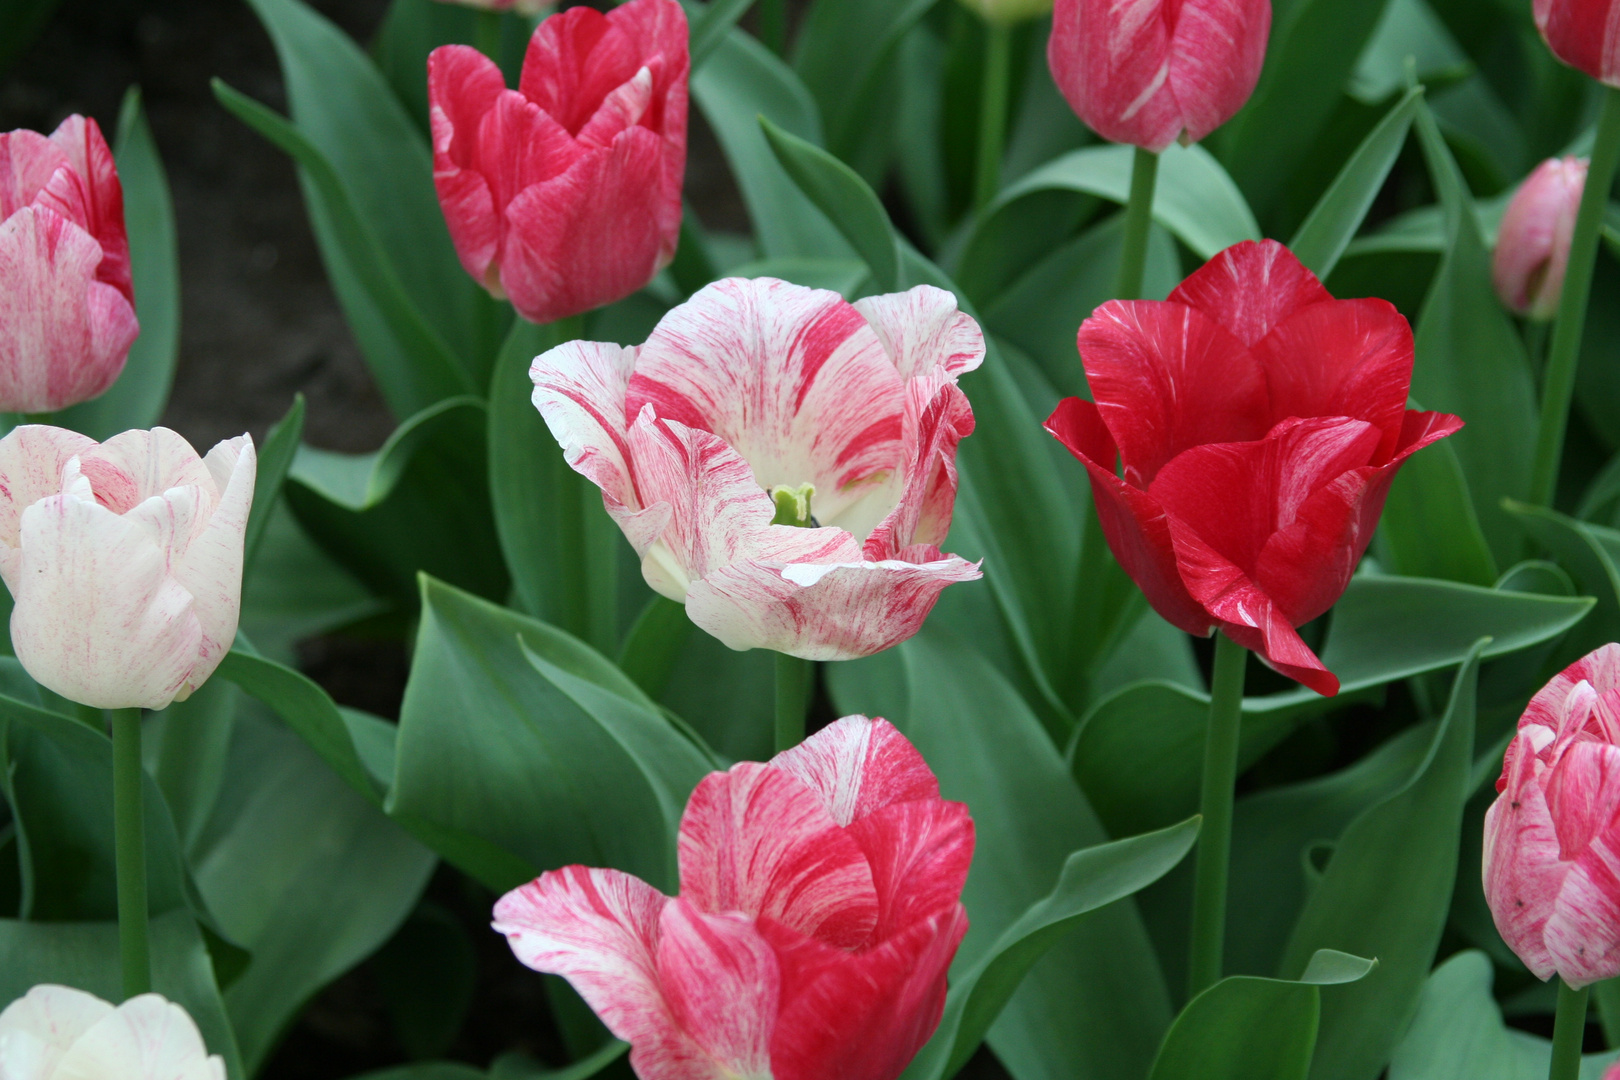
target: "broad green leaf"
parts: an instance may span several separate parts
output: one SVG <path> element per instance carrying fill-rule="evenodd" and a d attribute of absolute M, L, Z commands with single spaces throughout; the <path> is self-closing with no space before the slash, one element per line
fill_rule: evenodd
<path fill-rule="evenodd" d="M 693 70 L 697 70 L 722 43 L 735 25 L 751 7 L 755 0 L 710 0 L 700 15 L 690 21 L 690 51 Z"/>
<path fill-rule="evenodd" d="M 228 791 L 193 857 L 198 885 L 224 930 L 253 953 L 246 970 L 225 991 L 225 1000 L 247 1067 L 256 1072 L 287 1025 L 311 996 L 381 947 L 410 912 L 437 860 L 334 773 L 293 733 L 252 708 L 239 716 L 226 773 Z"/>
<path fill-rule="evenodd" d="M 188 698 L 150 716 L 144 723 L 143 750 L 147 770 L 161 790 L 171 811 L 181 848 L 189 856 L 208 822 L 223 789 L 227 756 L 234 732 L 239 693 L 228 679 L 210 679 Z"/>
<path fill-rule="evenodd" d="M 360 216 L 339 174 L 317 145 L 292 124 L 269 109 L 217 79 L 213 82 L 216 97 L 229 111 L 296 160 L 314 197 L 320 199 L 331 233 L 328 273 L 340 298 L 346 300 L 347 314 L 383 396 L 396 414 L 409 415 L 436 402 L 475 389 L 470 370 L 455 357 L 440 334 L 422 315 L 366 221 Z M 295 0 L 266 0 L 273 4 Z"/>
<path fill-rule="evenodd" d="M 1297 982 L 1246 976 L 1227 977 L 1201 993 L 1187 1005 L 1168 1033 L 1150 1074 L 1150 1080 L 1233 1080 L 1261 1076 L 1271 1080 L 1303 1080 L 1308 1075 L 1319 1026 L 1322 987 L 1349 984 L 1367 976 L 1377 962 L 1323 948 L 1315 955 Z"/>
<path fill-rule="evenodd" d="M 1380 557 L 1392 572 L 1405 576 L 1434 578 L 1488 586 L 1498 577 L 1495 558 L 1481 528 L 1467 481 L 1449 438 L 1424 449 L 1406 462 L 1390 487 L 1380 522 Z"/>
<path fill-rule="evenodd" d="M 373 60 L 406 113 L 425 137 L 430 138 L 429 102 L 427 88 L 427 59 L 435 47 L 455 43 L 477 46 L 479 13 L 469 7 L 432 0 L 392 0 L 369 49 Z M 515 85 L 536 18 L 507 13 L 500 20 L 500 42 L 498 63 L 505 73 L 509 85 Z"/>
<path fill-rule="evenodd" d="M 1469 796 L 1474 734 L 1475 694 L 1481 646 L 1459 671 L 1427 757 L 1404 788 L 1359 815 L 1337 840 L 1325 871 L 1312 890 L 1289 941 L 1279 970 L 1285 974 L 1302 971 L 1315 950 L 1334 947 L 1379 959 L 1380 967 L 1367 979 L 1329 995 L 1323 1003 L 1322 1024 L 1310 1075 L 1317 1080 L 1374 1080 L 1387 1065 L 1396 1042 L 1416 1010 L 1450 906 L 1463 806 Z"/>
<path fill-rule="evenodd" d="M 686 795 L 711 766 L 705 756 L 659 713 L 656 706 L 612 664 L 557 630 L 424 577 L 421 622 L 401 716 L 395 781 L 387 811 L 449 860 L 497 891 L 512 887 L 541 871 L 573 863 L 621 868 L 663 888 L 673 884 L 674 832 Z"/>
<path fill-rule="evenodd" d="M 1199 829 L 1198 818 L 1164 830 L 1077 851 L 1066 860 L 1054 890 L 1023 913 L 968 970 L 953 978 L 940 1028 L 907 1072 L 910 1080 L 937 1080 L 954 1075 L 972 1054 L 1032 966 L 1085 915 L 1141 890 L 1175 866 L 1191 850 Z"/>
<path fill-rule="evenodd" d="M 899 289 L 900 260 L 898 244 L 887 214 L 876 194 L 857 173 L 828 152 L 785 131 L 761 116 L 760 125 L 779 162 L 803 192 L 823 211 L 865 261 L 879 292 L 893 292 Z"/>
<path fill-rule="evenodd" d="M 1591 599 L 1501 591 L 1449 582 L 1362 574 L 1354 578 L 1336 607 L 1321 659 L 1341 680 L 1340 699 L 1325 699 L 1304 688 L 1245 700 L 1241 767 L 1251 764 L 1290 733 L 1304 717 L 1325 712 L 1365 691 L 1418 674 L 1446 669 L 1466 660 L 1479 637 L 1492 638 L 1481 654 L 1488 659 L 1516 652 L 1564 634 L 1591 609 Z M 1208 700 L 1207 694 L 1164 682 L 1148 682 L 1125 688 L 1096 705 L 1084 721 L 1069 754 L 1076 776 L 1113 835 L 1130 834 L 1170 823 L 1196 810 Z"/>
<path fill-rule="evenodd" d="M 493 1063 L 490 1072 L 490 1080 L 588 1080 L 622 1057 L 629 1049 L 628 1044 L 611 1039 L 607 1044 L 591 1055 L 569 1066 L 555 1070 L 545 1069 L 516 1054 L 504 1055 Z"/>
<path fill-rule="evenodd" d="M 164 168 L 143 109 L 140 90 L 132 87 L 123 99 L 115 145 L 115 157 L 123 195 L 136 309 L 141 329 L 117 382 L 99 397 L 60 412 L 53 422 L 101 441 L 128 429 L 153 427 L 161 417 L 168 400 L 179 349 L 180 319 L 179 263 L 173 205 Z"/>
<path fill-rule="evenodd" d="M 1572 659 L 1620 637 L 1620 530 L 1571 518 L 1552 510 L 1509 501 L 1504 508 L 1527 534 L 1555 557 L 1570 574 L 1579 589 L 1596 598 L 1596 606 L 1591 618 L 1577 628 L 1561 651 Z"/>
<path fill-rule="evenodd" d="M 963 898 L 972 925 L 953 967 L 959 978 L 990 953 L 996 941 L 1054 887 L 1070 854 L 1108 839 L 1035 716 L 1007 682 L 986 660 L 931 621 L 909 642 L 872 658 L 828 666 L 829 687 L 838 712 L 887 716 L 915 744 L 939 778 L 943 797 L 966 802 L 972 809 L 977 837 L 976 855 Z M 1093 913 L 1064 935 L 1030 971 L 988 1034 L 997 1056 L 1019 1080 L 1082 1076 L 1099 1080 L 1141 1080 L 1170 1018 L 1169 995 L 1134 904 L 1127 898 Z"/>
<path fill-rule="evenodd" d="M 1360 227 L 1395 163 L 1404 145 L 1423 93 L 1422 87 L 1414 87 L 1403 96 L 1364 140 L 1287 245 L 1300 260 L 1321 279 L 1326 279 Z"/>
<path fill-rule="evenodd" d="M 305 413 L 305 401 L 302 393 L 297 393 L 286 416 L 269 430 L 262 447 L 257 448 L 257 473 L 253 500 L 245 537 L 244 567 L 251 568 L 261 545 L 271 517 L 279 503 L 284 482 L 300 443 Z"/>
<path fill-rule="evenodd" d="M 781 258 L 752 261 L 728 269 L 725 275 L 745 278 L 774 277 L 807 287 L 825 289 L 840 293 L 847 299 L 854 300 L 859 294 L 860 288 L 870 275 L 864 260 L 854 259 L 814 258 Z"/>

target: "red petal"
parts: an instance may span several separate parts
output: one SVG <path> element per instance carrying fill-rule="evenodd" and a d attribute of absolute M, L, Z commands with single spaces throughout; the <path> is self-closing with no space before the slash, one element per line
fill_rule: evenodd
<path fill-rule="evenodd" d="M 1169 86 L 1173 93 L 1185 131 L 1182 137 L 1190 143 L 1199 141 L 1226 122 L 1247 102 L 1257 83 L 1264 62 L 1271 21 L 1271 0 L 1181 0 L 1169 48 Z"/>
<path fill-rule="evenodd" d="M 525 97 L 556 119 L 571 134 L 579 133 L 610 93 L 633 78 L 646 59 L 638 55 L 631 40 L 602 13 L 581 5 L 544 20 L 529 42 L 518 88 Z"/>
<path fill-rule="evenodd" d="M 1533 9 L 1535 20 L 1550 48 L 1564 62 L 1611 86 L 1620 86 L 1620 13 L 1615 0 L 1534 0 Z"/>
<path fill-rule="evenodd" d="M 700 1075 L 718 1080 L 722 1077 L 767 1077 L 771 1075 L 771 1036 L 777 1022 L 779 995 L 778 963 L 774 951 L 748 918 L 733 914 L 706 914 L 683 899 L 674 899 L 662 910 L 657 955 L 659 976 L 672 1013 L 679 1026 L 719 1068 Z M 649 1070 L 636 1061 L 638 1075 L 663 1080 L 666 1074 Z"/>
<path fill-rule="evenodd" d="M 112 152 L 95 120 L 72 114 L 51 135 L 51 141 L 63 150 L 83 185 L 88 212 L 85 220 L 80 222 L 102 247 L 103 259 L 97 270 L 97 279 L 111 285 L 133 305 L 132 275 L 125 220 L 122 189 Z"/>
<path fill-rule="evenodd" d="M 792 774 L 816 793 L 835 822 L 843 827 L 891 804 L 925 800 L 940 800 L 938 783 L 921 754 L 893 725 L 884 720 L 849 715 L 821 730 L 797 746 L 776 755 L 769 764 Z"/>
<path fill-rule="evenodd" d="M 1242 242 L 1217 254 L 1173 291 L 1168 301 L 1195 307 L 1247 346 L 1252 346 L 1271 332 L 1275 326 L 1304 307 L 1334 300 L 1319 281 L 1284 245 L 1272 240 Z"/>
<path fill-rule="evenodd" d="M 462 265 L 479 283 L 486 283 L 500 246 L 501 226 L 491 189 L 480 171 L 482 158 L 479 138 L 483 120 L 506 90 L 500 70 L 483 54 L 468 46 L 450 45 L 434 49 L 428 60 L 428 86 L 435 166 L 434 179 L 442 211 Z"/>
<path fill-rule="evenodd" d="M 975 830 L 966 805 L 935 799 L 891 804 L 856 820 L 847 831 L 860 845 L 870 865 L 880 905 L 879 922 L 872 938 L 883 941 L 935 913 L 949 908 L 960 899 L 974 853 Z"/>
<path fill-rule="evenodd" d="M 1093 130 L 1110 141 L 1161 151 L 1183 133 L 1184 119 L 1170 82 L 1171 46 L 1165 0 L 1137 0 L 1129 3 L 1057 0 L 1047 55 L 1053 78 L 1073 110 Z"/>

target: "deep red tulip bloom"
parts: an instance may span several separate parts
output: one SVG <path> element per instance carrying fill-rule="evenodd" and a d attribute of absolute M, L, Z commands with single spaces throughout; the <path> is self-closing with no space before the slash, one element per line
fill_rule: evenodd
<path fill-rule="evenodd" d="M 33 413 L 52 412 L 99 395 L 119 377 L 138 331 L 121 189 L 113 157 L 95 120 L 71 115 L 48 137 L 26 129 L 0 134 L 0 411 Z"/>
<path fill-rule="evenodd" d="M 691 795 L 679 829 L 680 896 L 672 899 L 627 873 L 575 866 L 553 871 L 506 895 L 495 907 L 495 925 L 528 967 L 566 977 L 618 1038 L 631 1043 L 631 1064 L 641 1080 L 727 1080 L 762 1077 L 786 1080 L 894 1080 L 933 1033 L 943 1013 L 947 970 L 969 923 L 959 898 L 974 850 L 973 824 L 964 804 L 941 800 L 936 779 L 914 747 L 888 722 L 850 715 L 766 763 L 744 763 L 706 778 Z"/>
<path fill-rule="evenodd" d="M 1576 662 L 1552 679 L 1529 703 L 1506 752 L 1496 800 L 1486 814 L 1483 867 L 1484 892 L 1501 936 L 1531 971 L 1544 981 L 1556 973 L 1574 989 L 1620 975 L 1620 757 L 1620 645 L 1610 643 Z"/>
<path fill-rule="evenodd" d="M 1537 320 L 1551 320 L 1557 313 L 1567 270 L 1575 224 L 1589 166 L 1587 159 L 1570 156 L 1546 160 L 1530 175 L 1515 194 L 1503 218 L 1493 259 L 1493 282 L 1503 304 L 1516 313 Z"/>
<path fill-rule="evenodd" d="M 518 91 L 509 90 L 495 64 L 475 49 L 454 44 L 434 50 L 428 61 L 436 191 L 463 267 L 495 296 L 509 298 L 522 317 L 543 324 L 621 299 L 644 286 L 673 258 L 679 234 L 687 131 L 689 55 L 686 17 L 677 0 L 633 0 L 604 16 L 590 7 L 576 6 L 541 23 L 529 45 Z"/>
<path fill-rule="evenodd" d="M 1251 96 L 1262 69 L 1271 21 L 1271 0 L 1056 0 L 1047 57 L 1055 82 L 1081 120 L 1107 140 L 1160 152 L 1178 138 L 1196 143 L 1231 118 Z"/>
<path fill-rule="evenodd" d="M 1199 636 L 1218 628 L 1284 674 L 1327 696 L 1337 693 L 1338 683 L 1295 630 L 1323 613 L 1341 596 L 1376 527 L 1389 486 L 1407 456 L 1463 426 L 1455 416 L 1406 409 L 1414 352 L 1410 326 L 1391 304 L 1377 299 L 1335 300 L 1283 245 L 1268 240 L 1229 247 L 1181 284 L 1166 302 L 1109 302 L 1082 325 L 1077 344 L 1095 402 L 1063 400 L 1045 425 L 1089 470 L 1101 526 L 1117 559 L 1165 620 Z"/>
<path fill-rule="evenodd" d="M 1533 11 L 1535 21 L 1552 52 L 1565 63 L 1610 86 L 1620 87 L 1620 0 L 1534 0 Z"/>

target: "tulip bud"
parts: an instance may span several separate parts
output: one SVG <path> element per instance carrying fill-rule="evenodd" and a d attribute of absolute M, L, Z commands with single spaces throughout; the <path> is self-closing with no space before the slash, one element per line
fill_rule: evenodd
<path fill-rule="evenodd" d="M 529 44 L 518 91 L 507 89 L 499 68 L 479 51 L 456 44 L 434 50 L 428 68 L 436 186 L 448 227 L 464 268 L 497 298 L 508 297 L 522 317 L 543 324 L 620 300 L 646 285 L 674 256 L 681 223 L 690 64 L 686 18 L 677 0 L 633 0 L 605 14 L 580 6 L 543 21 Z"/>
<path fill-rule="evenodd" d="M 1532 698 L 1506 751 L 1496 799 L 1486 814 L 1483 867 L 1484 891 L 1500 935 L 1533 973 L 1544 980 L 1557 973 L 1573 990 L 1620 974 L 1620 884 L 1614 872 L 1620 834 L 1620 647 L 1610 643 L 1566 668 Z"/>
<path fill-rule="evenodd" d="M 1503 217 L 1493 261 L 1493 281 L 1502 303 L 1514 312 L 1534 320 L 1550 320 L 1556 315 L 1568 264 L 1573 233 L 1588 170 L 1588 160 L 1571 156 L 1544 161 L 1519 188 Z"/>
<path fill-rule="evenodd" d="M 65 120 L 49 138 L 27 129 L 0 134 L 0 412 L 49 413 L 99 395 L 117 379 L 138 332 L 121 190 L 112 155 L 95 121 L 76 115 Z"/>
<path fill-rule="evenodd" d="M 1051 11 L 1053 7 L 1053 0 L 960 0 L 964 5 L 990 23 L 1012 24 L 1037 17 Z"/>
<path fill-rule="evenodd" d="M 498 12 L 510 11 L 525 15 L 540 15 L 549 13 L 556 7 L 556 0 L 442 0 L 442 2 L 455 3 L 465 6 Z"/>
<path fill-rule="evenodd" d="M 1620 16 L 1620 0 L 1534 0 L 1533 13 L 1536 24 L 1552 52 L 1565 63 L 1610 86 L 1620 87 L 1620 32 L 1615 20 Z"/>
<path fill-rule="evenodd" d="M 1201 140 L 1237 112 L 1253 92 L 1263 64 L 1271 20 L 1271 0 L 1138 0 L 1129 4 L 1111 0 L 1056 0 L 1048 57 L 1054 80 L 1078 116 L 1104 139 L 1159 152 L 1178 138 L 1189 144 Z"/>
<path fill-rule="evenodd" d="M 210 676 L 233 642 L 238 624 L 245 532 L 256 479 L 256 454 L 247 434 L 221 443 L 203 459 L 177 434 L 166 429 L 127 431 L 102 444 L 65 429 L 29 424 L 0 439 L 0 574 L 15 600 L 10 626 L 15 655 L 35 681 L 67 699 L 98 708 L 160 708 L 187 697 Z"/>
<path fill-rule="evenodd" d="M 41 984 L 0 1012 L 0 1078 L 7 1080 L 146 1080 L 160 1077 L 175 1080 L 225 1080 L 225 1065 L 219 1055 L 209 1055 L 199 1029 L 185 1009 L 154 993 L 134 997 L 116 1007 L 88 993 L 63 986 Z"/>

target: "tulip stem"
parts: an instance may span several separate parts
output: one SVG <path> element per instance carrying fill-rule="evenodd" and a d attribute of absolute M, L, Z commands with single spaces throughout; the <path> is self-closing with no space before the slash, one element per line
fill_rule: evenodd
<path fill-rule="evenodd" d="M 804 740 L 814 671 L 813 662 L 778 652 L 775 663 L 775 749 L 779 752 L 792 748 Z"/>
<path fill-rule="evenodd" d="M 759 21 L 761 42 L 779 56 L 785 56 L 787 43 L 787 9 L 786 0 L 759 0 Z"/>
<path fill-rule="evenodd" d="M 1572 239 L 1569 260 L 1546 366 L 1538 435 L 1529 500 L 1533 506 L 1549 507 L 1555 495 L 1570 402 L 1573 392 L 1598 244 L 1609 194 L 1620 158 L 1620 90 L 1606 88 L 1593 151 Z"/>
<path fill-rule="evenodd" d="M 1581 1059 L 1590 987 L 1573 990 L 1560 977 L 1549 1080 L 1577 1080 L 1581 1070 Z"/>
<path fill-rule="evenodd" d="M 1134 155 L 1130 194 L 1126 210 L 1122 251 L 1114 298 L 1125 300 L 1141 299 L 1144 287 L 1147 247 L 1152 219 L 1152 209 L 1155 196 L 1159 158 L 1157 154 L 1137 147 Z"/>
<path fill-rule="evenodd" d="M 501 48 L 503 33 L 503 13 L 493 10 L 480 10 L 476 12 L 475 35 L 475 47 L 499 67 L 501 60 Z"/>
<path fill-rule="evenodd" d="M 1012 30 L 1007 24 L 991 20 L 987 25 L 986 53 L 983 74 L 977 165 L 975 177 L 975 207 L 981 210 L 991 202 L 999 191 L 1001 164 L 1005 149 L 1005 131 L 1008 108 Z"/>
<path fill-rule="evenodd" d="M 140 708 L 112 710 L 116 885 L 123 995 L 127 999 L 151 990 L 146 867 L 144 844 L 143 771 L 141 748 L 141 712 Z"/>
<path fill-rule="evenodd" d="M 1202 822 L 1197 852 L 1189 974 L 1189 998 L 1219 981 L 1222 972 L 1231 832 L 1247 651 L 1223 633 L 1216 633 L 1212 694 L 1203 768 L 1201 806 Z"/>

